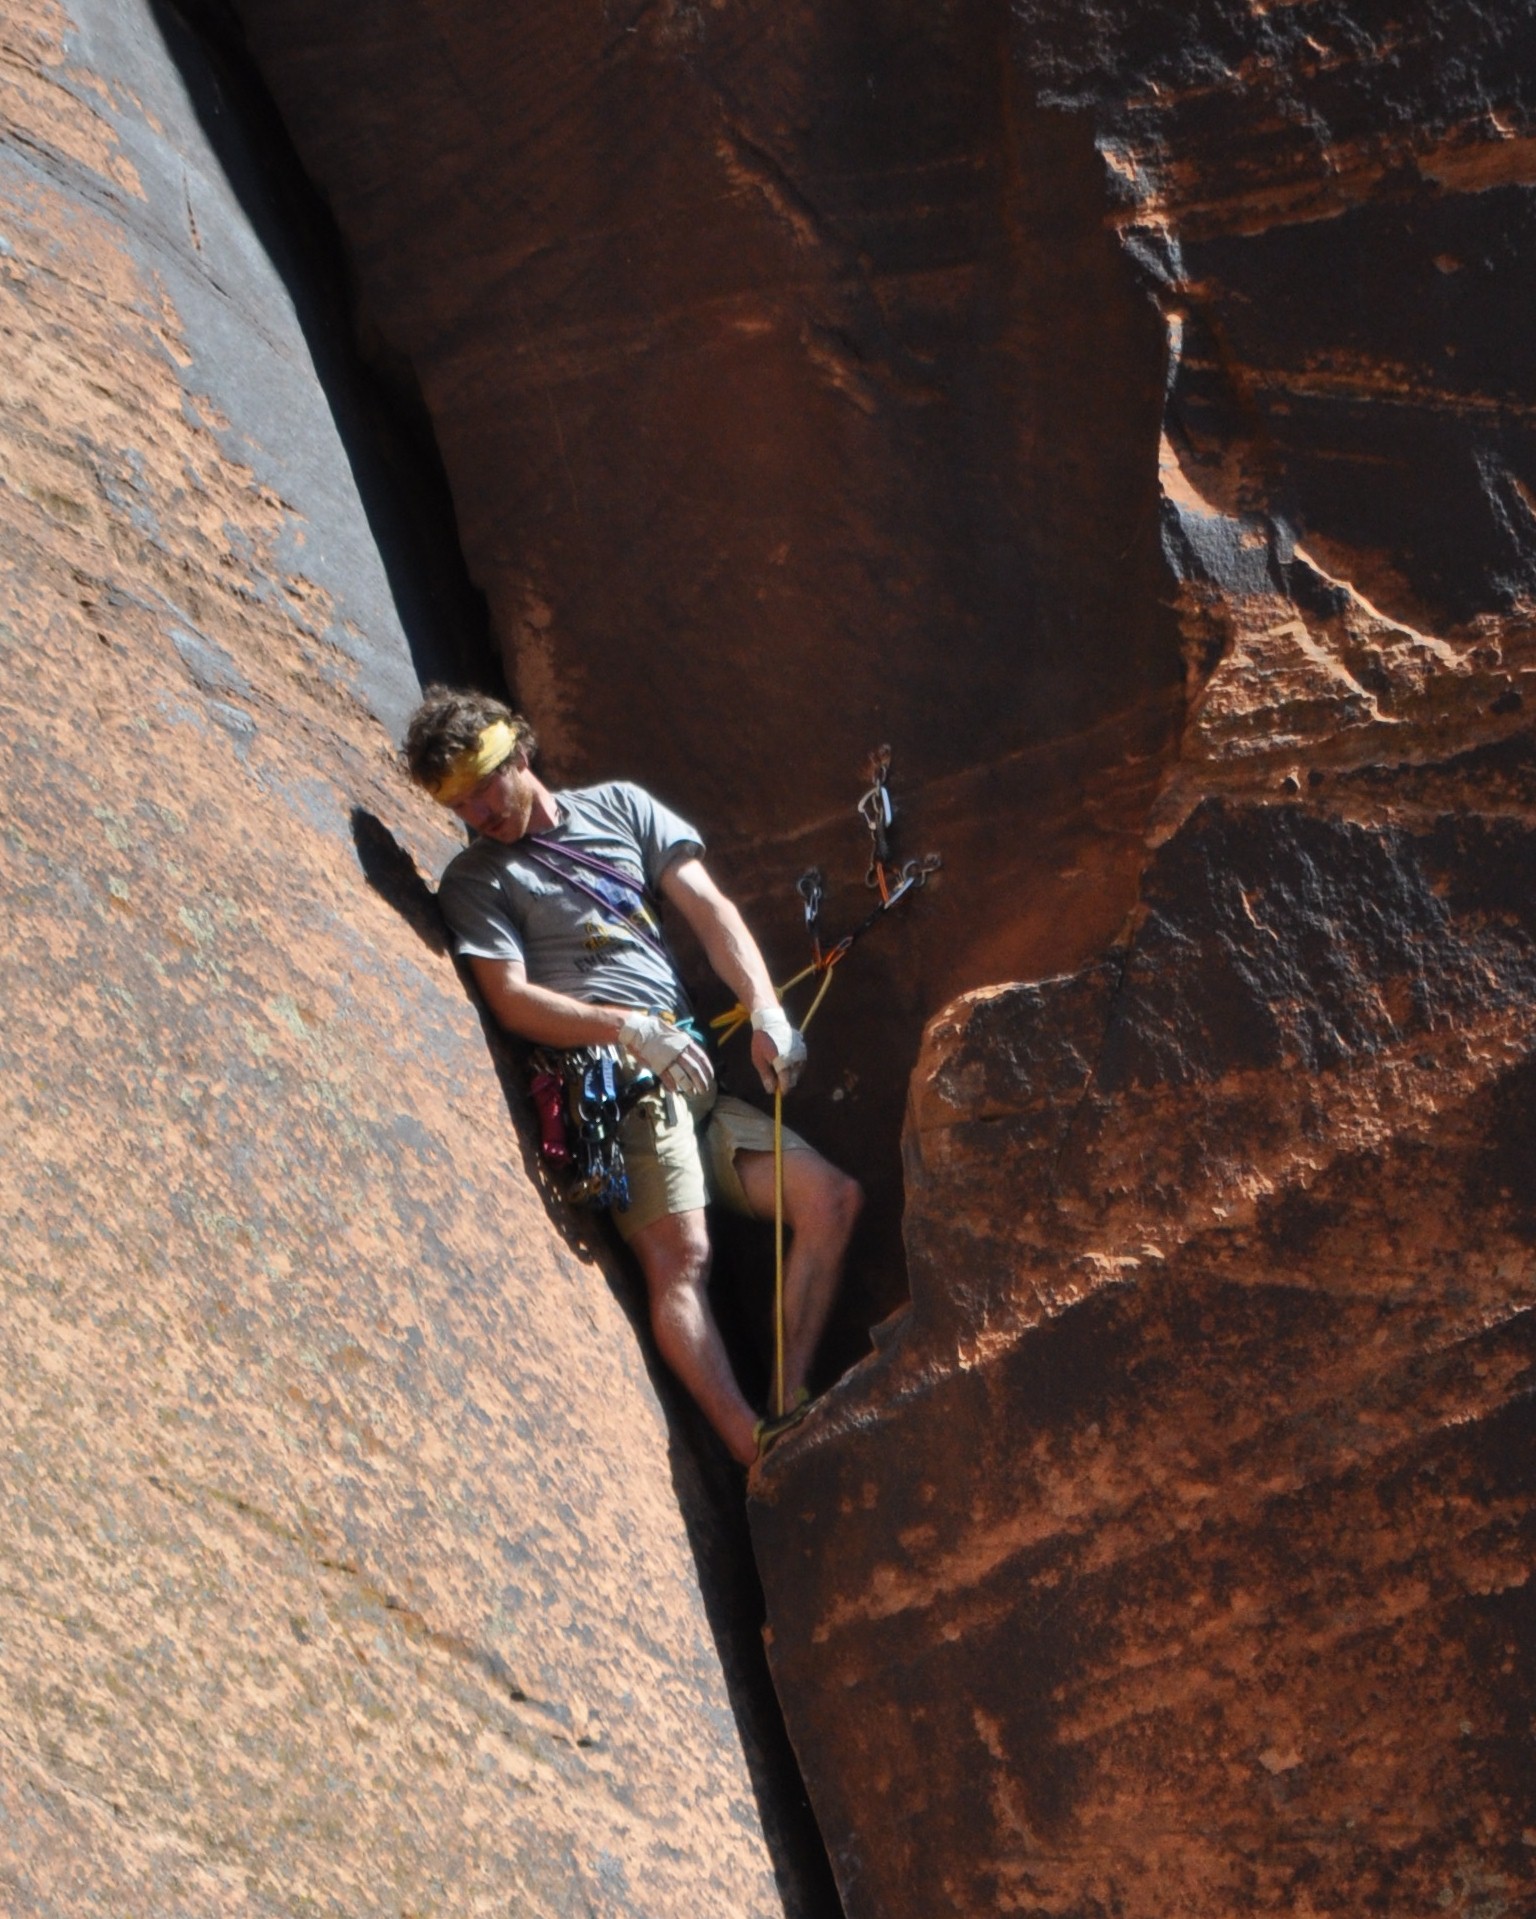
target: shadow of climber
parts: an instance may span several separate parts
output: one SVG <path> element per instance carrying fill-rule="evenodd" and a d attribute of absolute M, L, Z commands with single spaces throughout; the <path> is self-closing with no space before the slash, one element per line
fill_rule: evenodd
<path fill-rule="evenodd" d="M 444 956 L 448 950 L 447 933 L 432 889 L 422 876 L 412 856 L 376 816 L 360 806 L 351 810 L 350 824 L 360 866 L 369 885 L 394 908 L 433 952 Z"/>

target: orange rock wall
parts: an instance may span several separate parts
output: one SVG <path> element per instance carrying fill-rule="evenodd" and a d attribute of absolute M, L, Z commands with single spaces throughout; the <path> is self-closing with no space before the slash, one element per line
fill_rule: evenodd
<path fill-rule="evenodd" d="M 679 1502 L 701 1515 L 698 1481 L 670 1438 L 613 1274 L 545 1210 L 509 1116 L 506 1072 L 433 933 L 366 882 L 359 853 L 436 866 L 451 849 L 441 821 L 402 784 L 380 716 L 409 696 L 412 669 L 375 550 L 288 296 L 226 186 L 145 8 L 23 0 L 7 10 L 0 121 L 0 753 L 5 760 L 0 1050 L 4 1102 L 0 1550 L 0 1904 L 8 1914 L 779 1914 L 783 1910 Z"/>
<path fill-rule="evenodd" d="M 1301 4 L 520 8 L 241 0 L 252 41 L 342 229 L 378 350 L 420 381 L 508 666 L 546 727 L 554 776 L 631 772 L 699 815 L 778 954 L 797 953 L 789 875 L 814 857 L 857 889 L 849 790 L 867 745 L 893 740 L 911 851 L 942 845 L 947 872 L 820 1046 L 809 1128 L 871 1173 L 883 1213 L 909 1041 L 930 1014 L 905 1130 L 912 1309 L 759 1475 L 753 1504 L 777 1682 L 850 1916 L 1519 1913 L 1534 1905 L 1530 1457 L 1536 858 L 1529 709 L 1536 574 L 1529 6 Z M 154 178 L 122 129 L 137 123 L 33 0 L 12 115 L 17 237 L 3 262 L 28 371 L 3 498 L 17 559 L 8 874 L 21 934 L 7 983 L 15 1245 L 13 1502 L 34 1546 L 14 1560 L 12 1879 L 37 1906 L 77 1883 L 82 1911 L 146 1881 L 181 1908 L 410 1906 L 565 1911 L 773 1910 L 766 1854 L 685 1560 L 655 1405 L 612 1292 L 515 1175 L 496 1074 L 443 958 L 357 877 L 356 805 L 429 867 L 448 844 L 393 779 L 377 720 L 400 690 L 356 636 L 329 518 L 264 476 L 271 449 L 207 404 L 221 357 L 196 346 L 175 167 Z M 900 1294 L 899 1273 L 867 1249 L 849 1321 Z M 130 245 L 136 181 L 167 245 Z"/>

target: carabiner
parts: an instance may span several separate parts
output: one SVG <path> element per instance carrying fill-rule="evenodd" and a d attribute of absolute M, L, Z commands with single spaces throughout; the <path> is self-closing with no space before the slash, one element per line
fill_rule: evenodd
<path fill-rule="evenodd" d="M 824 895 L 824 880 L 820 869 L 814 867 L 802 872 L 795 885 L 804 905 L 805 925 L 811 942 L 814 961 L 819 967 L 822 957 L 819 935 L 819 918 Z"/>
<path fill-rule="evenodd" d="M 891 757 L 891 748 L 886 744 L 874 749 L 866 764 L 865 773 L 872 783 L 859 800 L 856 809 L 871 835 L 871 856 L 865 884 L 872 887 L 880 883 L 881 871 L 889 859 L 889 830 L 894 820 L 894 807 L 887 784 Z"/>

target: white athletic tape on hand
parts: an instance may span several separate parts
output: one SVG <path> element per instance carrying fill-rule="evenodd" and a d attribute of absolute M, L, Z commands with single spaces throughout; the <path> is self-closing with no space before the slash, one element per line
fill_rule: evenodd
<path fill-rule="evenodd" d="M 686 1031 L 654 1015 L 639 1012 L 628 1015 L 619 1031 L 619 1043 L 643 1066 L 655 1074 L 669 1090 L 681 1093 L 707 1094 L 714 1081 L 713 1070 L 703 1047 Z"/>
<path fill-rule="evenodd" d="M 807 1050 L 803 1037 L 794 1027 L 779 1004 L 755 1010 L 751 1016 L 752 1029 L 765 1033 L 774 1046 L 776 1056 L 772 1065 L 781 1091 L 788 1091 L 797 1083 L 806 1062 Z"/>

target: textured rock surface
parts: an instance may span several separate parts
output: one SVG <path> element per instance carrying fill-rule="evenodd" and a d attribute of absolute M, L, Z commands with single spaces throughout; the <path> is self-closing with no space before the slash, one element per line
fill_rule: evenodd
<path fill-rule="evenodd" d="M 1530 1033 L 1536 970 L 1529 752 L 1484 761 L 1501 818 L 1431 815 L 1382 828 L 1377 807 L 1204 806 L 1164 848 L 1148 876 L 1144 919 L 1124 956 L 1064 981 L 973 996 L 933 1028 L 909 1116 L 913 1313 L 777 1472 L 755 1520 L 768 1574 L 776 1672 L 853 1915 L 932 1912 L 1524 1911 L 1536 1893 L 1531 1792 L 1532 1331 L 1536 1100 Z"/>
<path fill-rule="evenodd" d="M 867 961 L 870 999 L 828 1030 L 819 1091 L 842 1079 L 830 1141 L 878 1158 L 905 1032 L 957 987 L 1055 973 L 964 997 L 929 1028 L 907 1130 L 913 1304 L 865 1367 L 773 1457 L 754 1506 L 781 1689 L 853 1919 L 937 1914 L 1519 1913 L 1536 1905 L 1530 1506 L 1536 951 L 1532 741 L 1531 8 L 1299 4 L 531 8 L 242 0 L 241 14 L 346 232 L 371 325 L 420 382 L 511 670 L 547 725 L 556 775 L 626 770 L 723 828 L 722 865 L 792 947 L 781 878 L 813 857 L 846 873 L 846 785 L 873 738 L 892 738 L 914 799 L 910 844 L 950 856 L 942 902 Z M 183 248 L 175 199 L 59 51 L 59 18 L 36 0 L 12 18 L 14 232 L 5 289 L 34 398 L 6 416 L 12 778 L 4 856 L 19 938 L 8 968 L 10 1498 L 31 1536 L 7 1567 L 8 1875 L 36 1909 L 90 1910 L 143 1891 L 180 1910 L 422 1908 L 624 1912 L 773 1910 L 765 1856 L 682 1546 L 652 1401 L 611 1292 L 487 1158 L 504 1150 L 495 1077 L 445 964 L 358 882 L 346 809 L 361 804 L 432 864 L 444 844 L 390 778 L 335 584 L 294 558 L 311 516 L 213 416 L 187 306 L 138 252 L 135 187 Z M 507 1528 L 533 1486 L 560 1519 Z"/>
<path fill-rule="evenodd" d="M 1175 634 L 1160 595 L 1155 454 L 1164 372 L 1162 327 L 1104 221 L 1108 191 L 1087 120 L 1035 108 L 1008 64 L 1008 12 L 990 0 L 870 8 L 861 1 L 482 5 L 482 0 L 236 0 L 306 163 L 336 209 L 370 321 L 419 379 L 453 486 L 468 565 L 487 594 L 511 680 L 539 719 L 557 776 L 630 773 L 698 817 L 786 976 L 804 955 L 793 878 L 814 861 L 834 879 L 829 926 L 863 915 L 863 843 L 851 809 L 867 749 L 892 742 L 908 853 L 945 852 L 944 893 L 866 947 L 829 1006 L 815 1048 L 807 1129 L 872 1183 L 868 1246 L 847 1312 L 860 1327 L 904 1298 L 896 1237 L 899 1117 L 923 1019 L 963 987 L 1077 963 L 1111 939 L 1132 899 L 1157 755 L 1172 741 L 1180 673 Z"/>
<path fill-rule="evenodd" d="M 0 1345 L 0 1904 L 8 1914 L 685 1914 L 783 1911 L 678 1503 L 701 1514 L 686 1451 L 676 1459 L 620 1296 L 588 1249 L 558 1236 L 521 1161 L 494 1055 L 406 880 L 449 850 L 438 821 L 402 787 L 381 718 L 410 696 L 411 670 L 389 592 L 289 299 L 211 157 L 149 17 L 140 6 L 23 0 L 6 11 L 0 138 L 0 494 L 4 944 L 0 955 L 4 1341 Z"/>
<path fill-rule="evenodd" d="M 1525 1913 L 1535 1906 L 1532 1309 L 1536 1288 L 1536 751 L 1530 738 L 1535 370 L 1530 363 L 1532 9 L 1240 6 L 1017 9 L 1020 57 L 1044 90 L 1097 128 L 1127 249 L 1143 260 L 1170 322 L 1161 525 L 1189 668 L 1185 737 L 1154 811 L 1140 898 L 1121 942 L 1059 978 L 968 995 L 930 1026 L 907 1117 L 912 1311 L 822 1414 L 775 1455 L 753 1518 L 768 1581 L 775 1669 L 853 1919 L 875 1914 Z"/>

